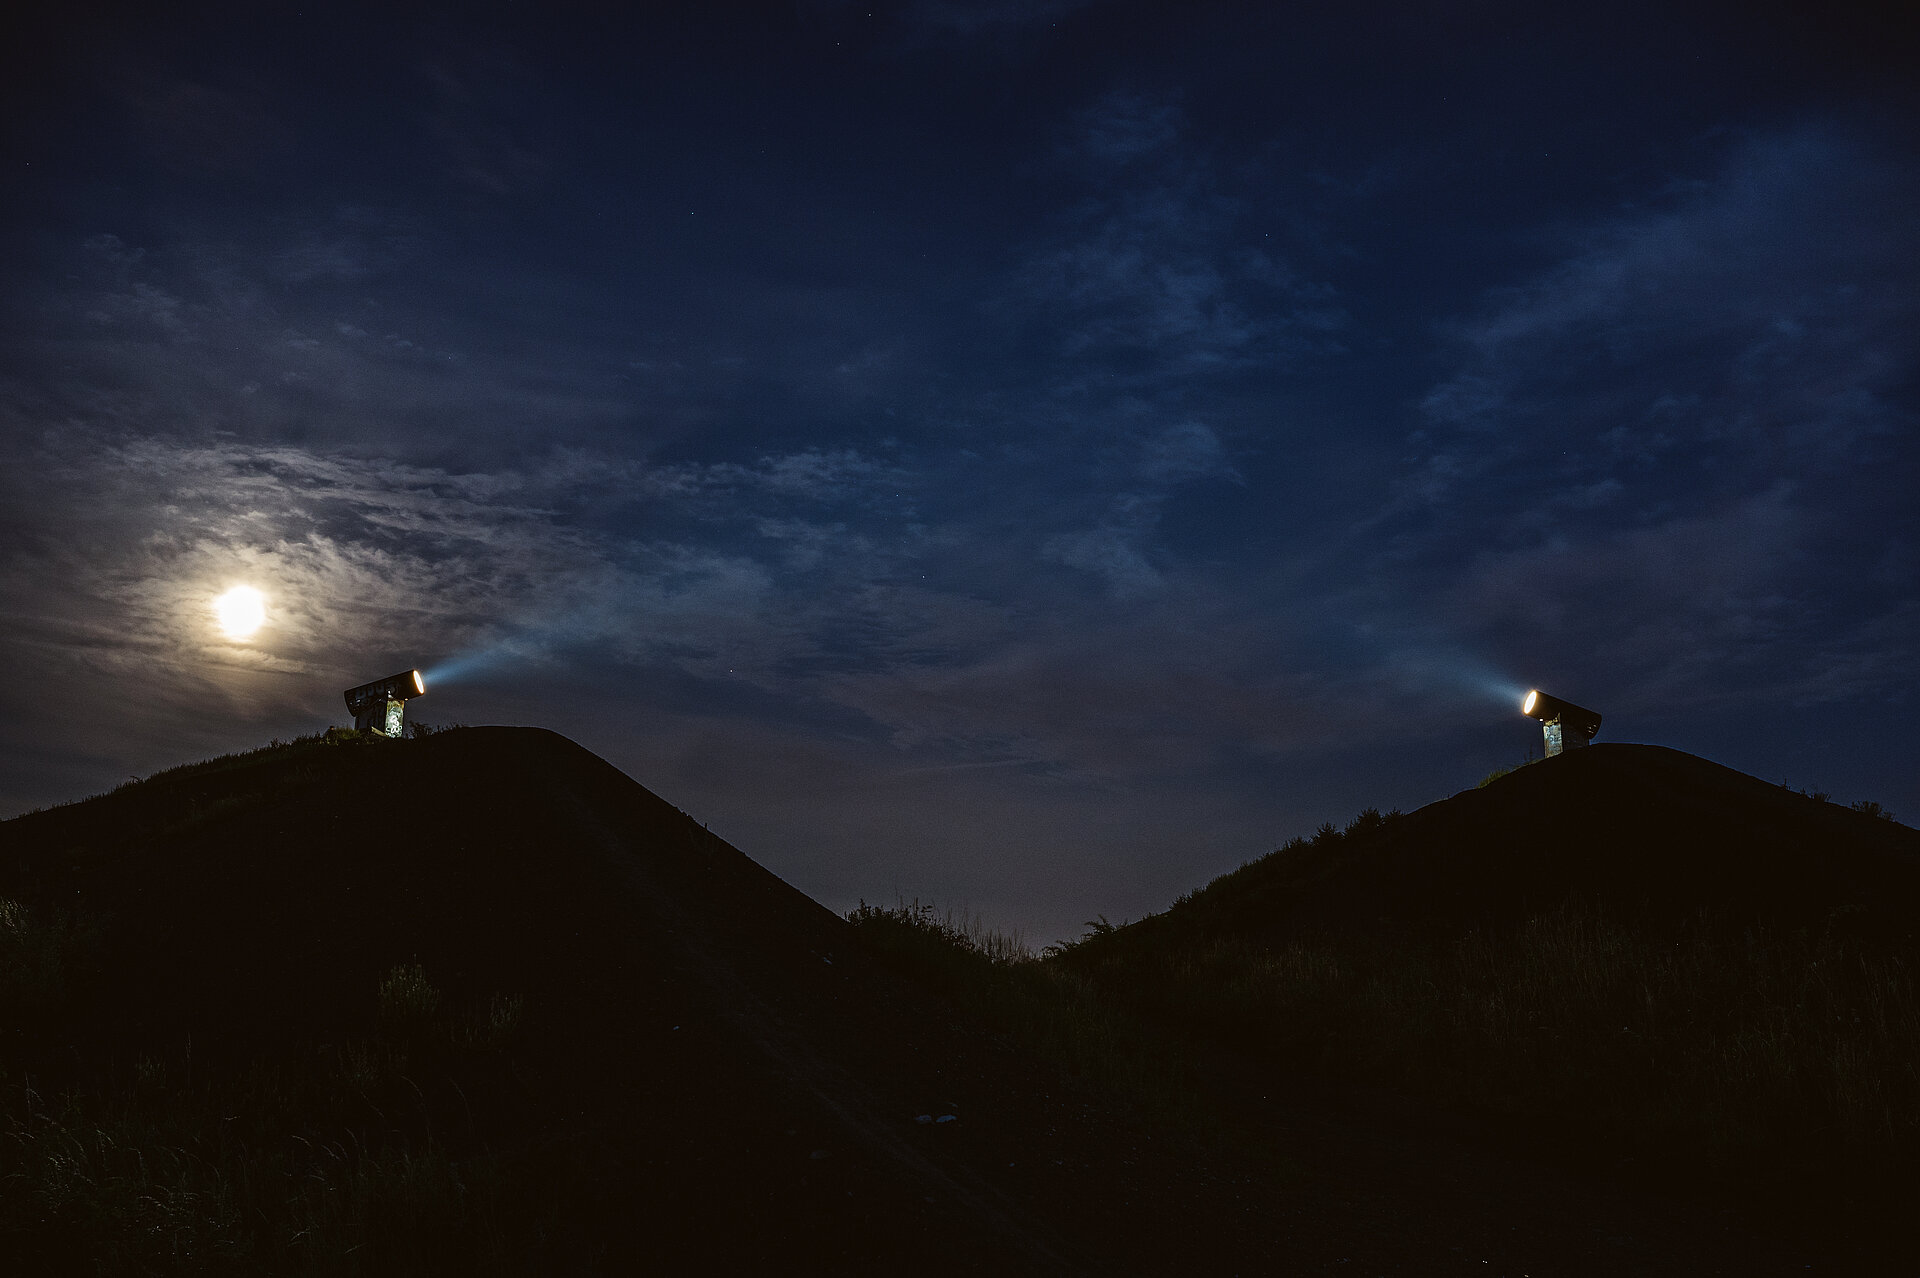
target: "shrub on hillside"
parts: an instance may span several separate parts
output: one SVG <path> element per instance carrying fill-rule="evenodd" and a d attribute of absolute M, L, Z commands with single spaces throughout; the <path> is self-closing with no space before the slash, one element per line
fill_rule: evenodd
<path fill-rule="evenodd" d="M 1913 1177 L 1920 1138 L 1920 1001 L 1908 956 L 1868 952 L 1842 939 L 1697 917 L 1678 935 L 1635 929 L 1588 907 L 1567 906 L 1504 929 L 1475 931 L 1452 942 L 1388 936 L 1298 937 L 1275 946 L 1237 936 L 1203 936 L 1162 948 L 1113 946 L 1073 957 L 1078 968 L 1143 1013 L 1290 1068 L 1356 1078 L 1449 1103 L 1474 1105 L 1563 1133 L 1572 1141 L 1782 1182 L 1817 1168 Z"/>
<path fill-rule="evenodd" d="M 1217 1118 L 1200 1100 L 1190 1060 L 1163 1037 L 1124 1012 L 1087 977 L 1036 957 L 1017 934 L 996 930 L 967 912 L 945 912 L 917 899 L 886 908 L 861 902 L 847 917 L 871 952 L 904 975 L 943 991 L 1008 1037 L 1064 1071 L 1097 1085 L 1163 1133 L 1185 1137 L 1218 1134 Z M 1101 917 L 1088 927 L 1112 932 L 1115 926 Z"/>
<path fill-rule="evenodd" d="M 428 980 L 423 967 L 417 963 L 394 966 L 381 980 L 378 993 L 378 1015 L 383 1031 L 398 1036 L 419 1033 L 432 1024 L 441 1009 L 442 993 Z"/>
<path fill-rule="evenodd" d="M 14 900 L 0 898 L 0 1021 L 14 1027 L 54 1010 L 67 1001 L 92 968 L 100 940 L 98 924 L 92 919 L 65 913 L 39 913 Z"/>
<path fill-rule="evenodd" d="M 1019 935 L 992 928 L 969 912 L 939 911 L 933 903 L 914 899 L 911 903 L 901 902 L 892 907 L 873 906 L 862 900 L 848 915 L 848 921 L 877 947 L 901 950 L 917 950 L 927 955 L 949 952 L 992 964 L 1025 961 L 1033 956 Z"/>

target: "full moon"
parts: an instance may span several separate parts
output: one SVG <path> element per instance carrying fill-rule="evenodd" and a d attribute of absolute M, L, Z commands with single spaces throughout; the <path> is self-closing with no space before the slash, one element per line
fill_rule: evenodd
<path fill-rule="evenodd" d="M 247 586 L 239 586 L 233 588 L 216 600 L 214 606 L 220 627 L 227 637 L 238 641 L 253 636 L 265 620 L 264 598 L 259 591 Z"/>

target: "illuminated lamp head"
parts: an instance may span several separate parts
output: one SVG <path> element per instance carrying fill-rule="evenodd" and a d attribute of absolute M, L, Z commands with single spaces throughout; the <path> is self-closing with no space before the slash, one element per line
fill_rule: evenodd
<path fill-rule="evenodd" d="M 1600 714 L 1536 690 L 1528 691 L 1521 708 L 1523 714 L 1542 721 L 1545 735 L 1545 754 L 1549 757 L 1560 754 L 1564 750 L 1587 745 L 1596 734 L 1603 718 Z"/>
<path fill-rule="evenodd" d="M 355 729 L 397 739 L 404 728 L 404 702 L 425 693 L 424 682 L 419 670 L 405 671 L 347 690 L 344 695 L 348 709 L 355 717 Z"/>

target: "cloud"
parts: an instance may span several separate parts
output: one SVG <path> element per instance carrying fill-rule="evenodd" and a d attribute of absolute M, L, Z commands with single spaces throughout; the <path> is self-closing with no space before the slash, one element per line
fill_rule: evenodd
<path fill-rule="evenodd" d="M 258 250 L 267 265 L 264 273 L 283 286 L 354 285 L 365 297 L 365 289 L 409 263 L 428 249 L 427 229 L 418 219 L 368 205 L 337 205 L 328 215 L 301 219 L 283 232 L 281 240 Z"/>
<path fill-rule="evenodd" d="M 1203 152 L 1189 143 L 1185 118 L 1174 103 L 1112 93 L 1082 115 L 1061 149 L 1088 182 L 1089 193 L 1029 257 L 1011 285 L 1003 308 L 1030 313 L 1050 330 L 1059 355 L 1120 373 L 1121 384 L 1146 385 L 1249 368 L 1280 366 L 1335 349 L 1347 319 L 1329 283 L 1306 278 L 1272 248 L 1269 236 L 1246 229 L 1244 202 L 1226 189 Z"/>
<path fill-rule="evenodd" d="M 1141 160 L 1173 158 L 1188 126 L 1182 109 L 1172 101 L 1125 92 L 1109 93 L 1081 115 L 1078 129 L 1065 139 L 1060 150 L 1067 159 L 1108 171 L 1122 169 Z"/>
<path fill-rule="evenodd" d="M 131 273 L 146 258 L 145 250 L 129 246 L 119 236 L 111 234 L 98 234 L 86 238 L 82 244 L 83 252 L 92 262 L 105 267 L 112 278 L 124 285 Z"/>
<path fill-rule="evenodd" d="M 1204 480 L 1245 483 L 1215 431 L 1200 422 L 1186 421 L 1152 432 L 1132 443 L 1134 456 L 1122 473 L 1126 485 L 1109 496 L 1097 526 L 1058 533 L 1048 538 L 1041 547 L 1042 558 L 1099 576 L 1115 599 L 1132 599 L 1158 592 L 1166 584 L 1161 566 L 1173 566 L 1172 556 L 1156 543 L 1156 534 L 1170 495 L 1182 485 Z"/>
<path fill-rule="evenodd" d="M 101 293 L 85 316 L 103 329 L 116 330 L 136 337 L 155 336 L 176 339 L 189 336 L 191 308 L 179 297 L 149 283 L 135 282 L 125 291 Z"/>
<path fill-rule="evenodd" d="M 870 581 L 913 552 L 911 539 L 881 542 L 830 518 L 770 517 L 753 503 L 717 506 L 709 495 L 746 485 L 803 509 L 858 498 L 862 483 L 900 481 L 897 469 L 851 452 L 769 455 L 753 468 L 724 463 L 655 468 L 629 458 L 559 448 L 532 466 L 472 473 L 292 445 L 151 438 L 96 428 L 47 435 L 12 467 L 38 480 L 8 494 L 21 544 L 6 581 L 10 615 L 133 662 L 149 662 L 158 681 L 204 682 L 206 666 L 235 663 L 328 681 L 352 667 L 361 651 L 448 653 L 501 642 L 529 661 L 590 649 L 620 663 L 671 663 L 705 675 L 722 665 L 770 683 L 819 644 L 818 632 Z M 258 646 L 232 645 L 211 635 L 206 603 L 228 585 L 244 581 L 265 589 L 274 605 L 269 631 Z M 635 537 L 623 522 L 595 515 L 606 503 L 654 508 L 681 528 L 681 536 Z"/>
<path fill-rule="evenodd" d="M 533 77 L 520 60 L 502 49 L 440 58 L 420 68 L 433 99 L 423 116 L 424 129 L 442 154 L 445 174 L 454 181 L 490 196 L 504 196 L 536 188 L 545 182 L 553 168 L 545 150 L 528 138 L 523 99 L 530 90 Z"/>
<path fill-rule="evenodd" d="M 1242 482 L 1242 477 L 1228 459 L 1226 450 L 1218 436 L 1210 427 L 1198 422 L 1189 421 L 1170 426 L 1146 443 L 1137 471 L 1141 478 L 1157 484 L 1170 485 L 1192 480 L 1219 479 Z"/>
<path fill-rule="evenodd" d="M 139 245 L 109 231 L 87 237 L 17 281 L 9 302 L 35 321 L 0 357 L 0 385 L 40 428 L 59 420 L 181 439 L 217 432 L 256 442 L 325 439 L 346 449 L 439 460 L 454 446 L 482 468 L 604 432 L 610 423 L 634 418 L 634 395 L 616 382 L 611 350 L 565 317 L 502 295 L 471 306 L 422 308 L 400 271 L 428 252 L 405 220 L 348 208 L 274 227 L 241 226 L 235 234 Z M 504 343 L 494 322 L 506 312 L 539 319 L 526 334 Z M 326 246 L 326 267 L 308 257 L 315 244 Z"/>
<path fill-rule="evenodd" d="M 1593 466 L 1670 457 L 1679 444 L 1702 445 L 1714 473 L 1744 482 L 1782 465 L 1853 466 L 1906 419 L 1896 393 L 1912 370 L 1916 270 L 1902 225 L 1915 194 L 1912 176 L 1844 134 L 1812 127 L 1751 139 L 1734 149 L 1713 179 L 1687 187 L 1660 208 L 1641 210 L 1590 228 L 1571 257 L 1538 277 L 1494 294 L 1486 311 L 1454 329 L 1464 367 L 1426 395 L 1424 410 L 1437 428 L 1527 433 L 1534 449 L 1581 448 Z"/>
<path fill-rule="evenodd" d="M 865 738 L 913 768 L 1001 759 L 1075 786 L 1104 786 L 1232 740 L 1292 749 L 1326 719 L 1322 694 L 1285 676 L 1287 636 L 1252 620 L 1270 601 L 1239 598 L 1146 565 L 1158 492 L 1231 472 L 1205 429 L 1189 421 L 1148 435 L 1122 470 L 1138 487 L 1113 497 L 1111 541 L 1094 531 L 1058 541 L 1063 560 L 1080 554 L 1121 593 L 1132 571 L 1147 585 L 1124 614 L 1021 574 L 992 589 L 950 574 L 947 558 L 982 532 L 953 522 L 892 537 L 845 509 L 874 509 L 896 485 L 925 486 L 896 462 L 844 450 L 768 454 L 755 463 L 659 466 L 578 449 L 557 450 L 533 466 L 470 472 L 282 444 L 154 439 L 95 429 L 46 436 L 11 471 L 37 477 L 6 492 L 20 548 L 0 577 L 10 661 L 86 687 L 138 688 L 144 714 L 220 703 L 231 720 L 278 723 L 330 712 L 338 691 L 372 664 L 459 662 L 474 676 L 556 677 L 561 669 L 619 672 L 620 697 L 720 723 L 751 697 L 755 721 L 824 740 Z M 230 643 L 213 630 L 210 601 L 238 582 L 267 593 L 270 621 L 255 644 Z M 635 536 L 633 521 L 600 516 L 608 500 L 647 507 L 673 535 Z M 747 500 L 711 505 L 714 493 L 745 490 Z"/>
<path fill-rule="evenodd" d="M 1162 576 L 1147 559 L 1144 547 L 1144 530 L 1135 524 L 1116 519 L 1093 529 L 1055 535 L 1043 545 L 1042 553 L 1048 559 L 1101 576 L 1115 597 L 1124 599 L 1152 593 L 1162 585 Z"/>
<path fill-rule="evenodd" d="M 1911 501 L 1911 473 L 1920 277 L 1909 221 L 1914 179 L 1858 139 L 1822 126 L 1740 140 L 1710 177 L 1579 231 L 1560 264 L 1488 296 L 1486 307 L 1448 332 L 1456 371 L 1427 392 L 1397 498 L 1374 527 L 1388 535 L 1371 573 L 1475 643 L 1595 672 L 1619 687 L 1619 702 L 1675 710 L 1738 698 L 1860 697 L 1916 653 L 1913 639 L 1892 642 L 1887 617 L 1912 609 L 1911 595 L 1868 586 L 1869 566 L 1920 536 Z"/>
<path fill-rule="evenodd" d="M 752 466 L 725 462 L 696 469 L 699 483 L 706 486 L 755 488 L 781 495 L 819 502 L 843 500 L 888 481 L 901 482 L 903 472 L 877 458 L 849 448 L 827 450 L 814 448 L 788 454 L 762 457 Z"/>
<path fill-rule="evenodd" d="M 426 641 L 437 627 L 474 625 L 492 602 L 537 591 L 539 582 L 590 557 L 580 540 L 552 527 L 542 507 L 514 500 L 519 482 L 312 453 L 286 445 L 264 448 L 228 443 L 190 444 L 73 430 L 45 440 L 30 461 L 40 480 L 34 491 L 12 494 L 33 534 L 18 563 L 12 591 L 31 607 L 70 615 L 113 616 L 108 630 L 138 649 L 181 659 L 266 660 L 287 671 L 322 670 L 354 643 L 397 648 Z M 253 655 L 209 638 L 202 596 L 251 577 L 276 600 L 272 656 Z"/>
<path fill-rule="evenodd" d="M 1916 612 L 1914 599 L 1858 596 L 1851 580 L 1835 589 L 1832 552 L 1813 552 L 1828 511 L 1806 508 L 1789 482 L 1691 515 L 1579 539 L 1549 539 L 1534 546 L 1482 554 L 1442 594 L 1450 631 L 1472 638 L 1482 650 L 1503 650 L 1553 668 L 1585 670 L 1613 706 L 1645 716 L 1763 702 L 1777 706 L 1869 698 L 1894 685 L 1920 656 L 1920 641 L 1896 622 Z"/>
<path fill-rule="evenodd" d="M 137 75 L 122 82 L 123 92 L 133 111 L 140 136 L 156 161 L 175 172 L 229 176 L 249 174 L 288 145 L 291 135 L 260 93 L 237 87 L 222 87 L 189 79 Z"/>

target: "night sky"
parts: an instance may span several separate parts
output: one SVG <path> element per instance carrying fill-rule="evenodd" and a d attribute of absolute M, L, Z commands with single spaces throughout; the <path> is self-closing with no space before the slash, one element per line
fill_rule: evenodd
<path fill-rule="evenodd" d="M 1532 684 L 1605 713 L 1600 740 L 1667 744 L 1763 777 L 1920 817 L 1913 676 L 1920 658 L 1920 121 L 1912 40 L 1829 6 L 1173 5 L 1060 0 L 813 2 L 637 16 L 555 6 L 73 6 L 5 29 L 0 262 L 0 816 L 83 797 L 159 768 L 345 722 L 342 688 L 413 665 L 428 672 L 416 719 L 551 726 L 601 754 L 830 907 L 926 896 L 1048 940 L 1146 911 L 1321 822 L 1442 799 L 1540 747 L 1517 702 Z M 265 595 L 267 622 L 246 640 L 223 634 L 212 601 L 235 584 Z"/>

